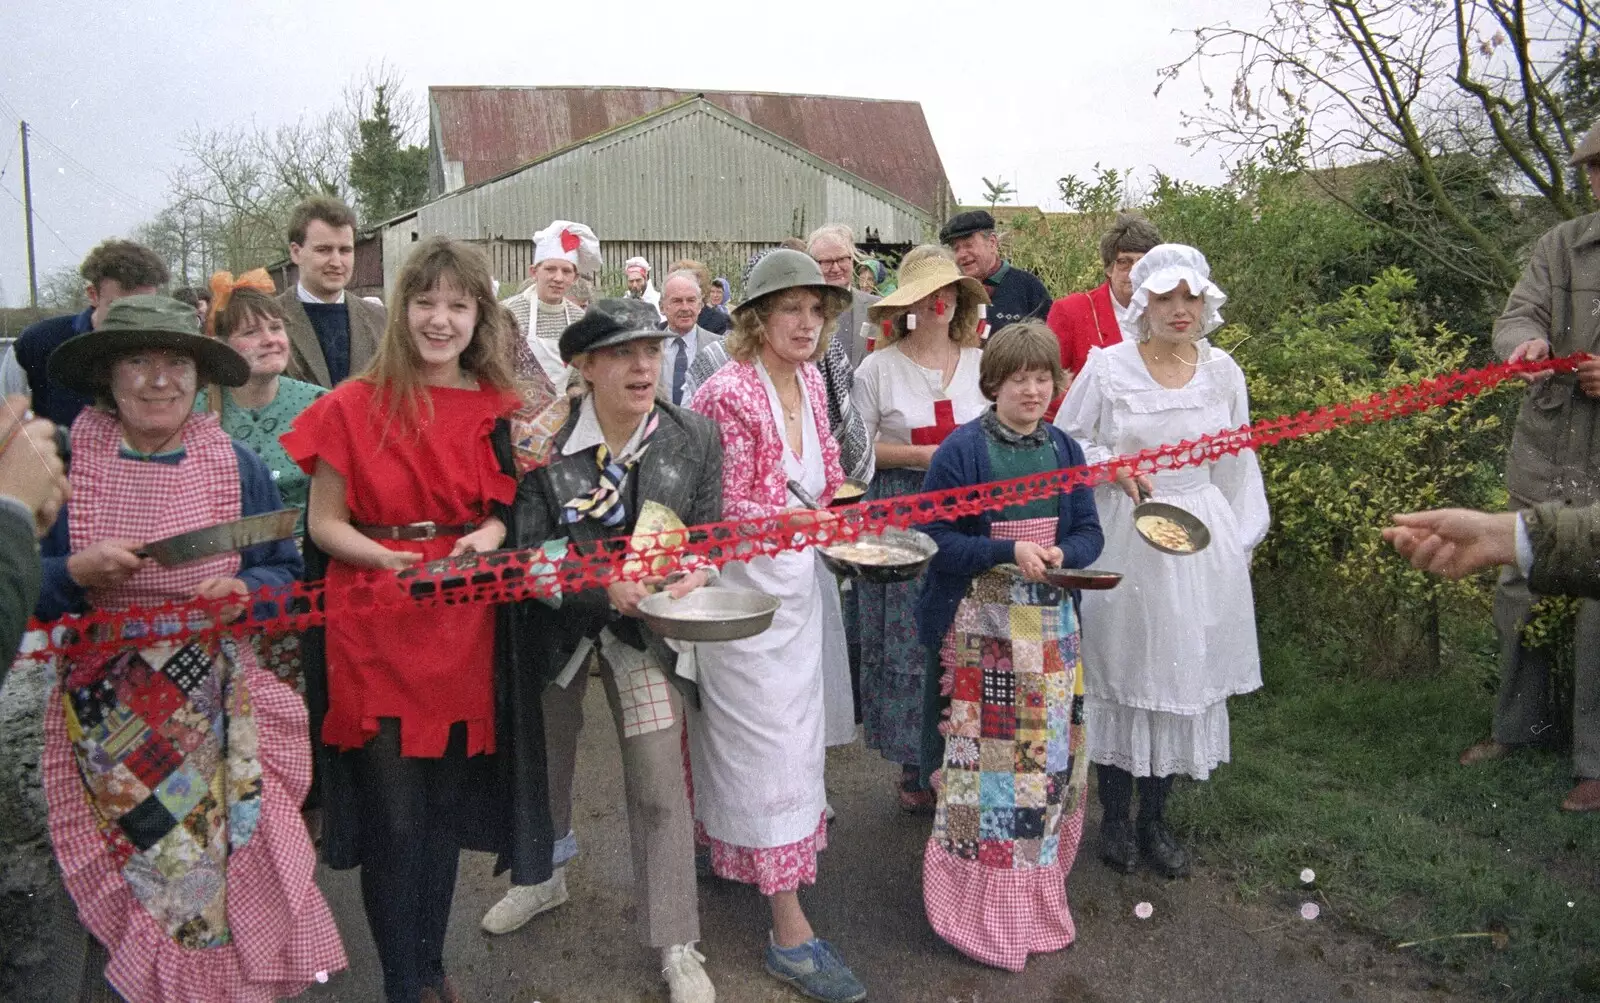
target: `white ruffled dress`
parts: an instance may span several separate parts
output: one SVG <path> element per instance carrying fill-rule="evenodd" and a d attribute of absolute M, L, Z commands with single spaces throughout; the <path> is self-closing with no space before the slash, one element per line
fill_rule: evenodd
<path fill-rule="evenodd" d="M 1248 556 L 1267 534 L 1270 518 L 1259 465 L 1252 450 L 1199 466 L 1154 474 L 1154 497 L 1188 510 L 1206 523 L 1212 534 L 1211 546 L 1196 555 L 1174 556 L 1157 551 L 1135 533 L 1130 498 L 1115 484 L 1096 488 L 1096 503 L 1106 542 L 1097 566 L 1126 575 L 1116 590 L 1083 593 L 1081 604 L 1087 746 L 1090 761 L 1117 766 L 1137 776 L 1187 775 L 1202 780 L 1230 755 L 1226 698 L 1260 688 L 1261 680 Z M 1182 389 L 1165 389 L 1150 375 L 1133 341 L 1091 350 L 1054 422 L 1082 445 L 1090 463 L 1239 426 L 1250 421 L 1244 374 L 1230 356 L 1201 339 L 1196 375 Z"/>

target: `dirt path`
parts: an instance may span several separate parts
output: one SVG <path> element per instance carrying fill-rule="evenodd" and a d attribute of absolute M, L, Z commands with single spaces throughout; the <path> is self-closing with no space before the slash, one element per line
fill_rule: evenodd
<path fill-rule="evenodd" d="M 921 905 L 920 862 L 928 822 L 900 814 L 889 795 L 896 769 L 857 744 L 829 756 L 829 786 L 838 814 L 815 888 L 801 894 L 817 931 L 838 946 L 878 1003 L 1157 1003 L 1161 1001 L 1433 1001 L 1465 998 L 1443 974 L 1323 918 L 1308 923 L 1298 917 L 1298 898 L 1274 904 L 1241 903 L 1225 877 L 1203 870 L 1180 883 L 1112 874 L 1096 860 L 1094 807 L 1078 863 L 1067 886 L 1079 941 L 1066 951 L 1034 958 L 1021 975 L 988 969 L 950 950 L 927 926 Z M 568 870 L 572 902 L 504 938 L 482 935 L 477 921 L 505 888 L 482 854 L 464 857 L 446 958 L 455 980 L 471 1003 L 666 1003 L 654 952 L 637 943 L 631 919 L 631 878 L 618 751 L 609 720 L 600 687 L 592 687 L 579 769 L 576 826 L 583 852 Z M 768 923 L 764 902 L 749 888 L 715 881 L 701 883 L 702 948 L 721 1003 L 783 1003 L 801 999 L 765 976 L 761 961 Z M 356 871 L 320 874 L 346 940 L 353 967 L 306 998 L 328 1001 L 381 1000 L 377 961 L 362 913 Z M 1132 910 L 1142 900 L 1155 907 L 1150 920 L 1137 920 Z"/>

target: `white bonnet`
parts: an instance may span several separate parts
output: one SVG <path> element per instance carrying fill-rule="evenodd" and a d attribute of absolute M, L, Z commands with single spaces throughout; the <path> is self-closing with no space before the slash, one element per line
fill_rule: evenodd
<path fill-rule="evenodd" d="M 1136 325 L 1147 309 L 1150 295 L 1168 293 L 1181 282 L 1185 283 L 1191 292 L 1203 297 L 1201 336 L 1207 335 L 1224 324 L 1220 311 L 1227 298 L 1222 289 L 1211 281 L 1209 265 L 1203 254 L 1197 249 L 1187 245 L 1167 243 L 1154 247 L 1132 267 L 1130 281 L 1134 288 L 1130 304 L 1131 311 L 1130 326 Z"/>

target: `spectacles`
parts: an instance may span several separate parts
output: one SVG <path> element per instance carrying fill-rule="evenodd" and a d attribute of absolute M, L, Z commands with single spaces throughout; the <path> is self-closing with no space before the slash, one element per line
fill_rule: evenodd
<path fill-rule="evenodd" d="M 816 259 L 818 265 L 822 268 L 834 268 L 848 265 L 853 262 L 853 258 L 849 255 L 845 256 L 830 258 L 822 258 Z"/>

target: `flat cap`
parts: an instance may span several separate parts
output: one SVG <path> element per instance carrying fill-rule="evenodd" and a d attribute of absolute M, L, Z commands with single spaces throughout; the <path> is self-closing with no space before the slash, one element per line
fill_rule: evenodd
<path fill-rule="evenodd" d="M 1573 166 L 1583 166 L 1586 162 L 1600 157 L 1600 123 L 1596 123 L 1588 132 L 1574 150 L 1569 160 L 1569 164 Z"/>
<path fill-rule="evenodd" d="M 994 230 L 996 223 L 991 213 L 985 210 L 975 210 L 960 213 L 953 217 L 941 228 L 939 236 L 940 242 L 947 245 L 958 239 L 978 232 Z"/>
<path fill-rule="evenodd" d="M 671 332 L 657 328 L 658 316 L 654 308 L 641 300 L 610 298 L 594 301 L 579 319 L 564 330 L 559 339 L 559 351 L 563 362 L 571 362 L 577 355 L 639 339 L 663 339 L 672 336 Z"/>

